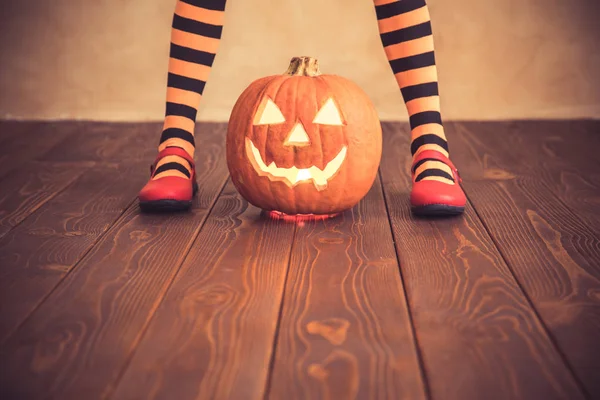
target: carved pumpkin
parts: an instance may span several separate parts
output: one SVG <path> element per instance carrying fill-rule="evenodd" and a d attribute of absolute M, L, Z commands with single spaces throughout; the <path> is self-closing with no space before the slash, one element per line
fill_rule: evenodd
<path fill-rule="evenodd" d="M 381 126 L 375 109 L 367 95 L 355 84 L 344 78 L 333 75 L 322 75 L 319 71 L 317 60 L 307 57 L 293 58 L 285 74 L 266 77 L 256 80 L 241 94 L 232 111 L 227 131 L 227 163 L 234 184 L 243 197 L 258 207 L 288 214 L 334 214 L 352 207 L 365 196 L 374 182 L 381 156 Z"/>

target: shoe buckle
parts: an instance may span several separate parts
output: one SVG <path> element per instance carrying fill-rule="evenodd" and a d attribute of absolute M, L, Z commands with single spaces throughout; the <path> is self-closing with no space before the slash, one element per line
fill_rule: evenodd
<path fill-rule="evenodd" d="M 454 171 L 458 179 L 458 182 L 461 183 L 464 181 L 462 179 L 457 168 L 455 168 Z"/>

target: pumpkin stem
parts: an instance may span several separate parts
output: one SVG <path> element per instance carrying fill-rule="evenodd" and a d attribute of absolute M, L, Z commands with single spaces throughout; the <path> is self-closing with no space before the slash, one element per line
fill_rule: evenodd
<path fill-rule="evenodd" d="M 305 56 L 299 57 L 293 57 L 287 70 L 285 74 L 292 76 L 304 76 L 313 77 L 321 75 L 317 59 L 311 57 Z"/>

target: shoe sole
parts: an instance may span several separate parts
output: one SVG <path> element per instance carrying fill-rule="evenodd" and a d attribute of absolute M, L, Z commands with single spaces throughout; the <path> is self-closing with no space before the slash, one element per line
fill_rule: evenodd
<path fill-rule="evenodd" d="M 464 211 L 464 207 L 446 205 L 442 204 L 432 204 L 423 206 L 412 207 L 413 214 L 420 216 L 453 216 L 462 214 Z"/>
<path fill-rule="evenodd" d="M 159 199 L 161 200 L 143 201 L 139 202 L 140 209 L 144 212 L 164 212 L 185 211 L 190 209 L 192 205 L 192 200 L 186 201 L 171 199 Z M 198 186 L 196 182 L 193 182 L 193 193 L 192 197 L 195 196 L 198 190 Z"/>

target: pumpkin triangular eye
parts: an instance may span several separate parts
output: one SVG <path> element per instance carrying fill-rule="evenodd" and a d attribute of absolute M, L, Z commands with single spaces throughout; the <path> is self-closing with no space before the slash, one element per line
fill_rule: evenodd
<path fill-rule="evenodd" d="M 335 104 L 330 97 L 323 106 L 318 112 L 313 121 L 313 123 L 317 124 L 330 125 L 336 125 L 338 126 L 343 124 L 340 114 Z"/>
<path fill-rule="evenodd" d="M 262 106 L 258 109 L 254 119 L 254 125 L 279 124 L 285 122 L 285 118 L 280 110 L 277 106 L 271 99 L 267 97 L 263 102 Z"/>

